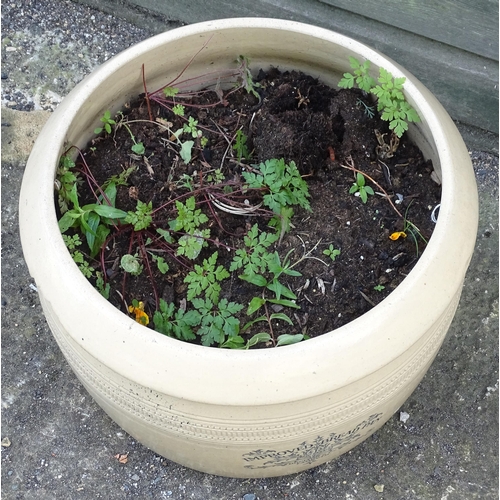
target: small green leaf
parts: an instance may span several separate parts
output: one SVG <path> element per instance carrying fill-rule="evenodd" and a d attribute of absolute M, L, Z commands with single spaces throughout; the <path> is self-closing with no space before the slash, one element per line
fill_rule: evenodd
<path fill-rule="evenodd" d="M 140 143 L 135 143 L 131 148 L 131 150 L 135 153 L 139 155 L 144 155 L 145 151 L 145 148 L 142 142 L 138 142 Z"/>
<path fill-rule="evenodd" d="M 253 346 L 259 343 L 267 342 L 271 340 L 271 338 L 270 334 L 263 332 L 262 332 L 252 336 L 248 341 L 244 349 L 248 349 Z"/>
<path fill-rule="evenodd" d="M 267 299 L 268 302 L 275 304 L 281 305 L 285 307 L 295 308 L 296 309 L 300 309 L 300 306 L 296 304 L 296 302 L 290 300 L 284 299 L 276 300 L 278 299 Z"/>
<path fill-rule="evenodd" d="M 171 235 L 169 231 L 159 228 L 157 228 L 156 231 L 164 238 L 166 242 L 171 244 L 174 243 L 174 240 Z"/>
<path fill-rule="evenodd" d="M 78 216 L 77 214 L 70 212 L 66 212 L 61 218 L 58 222 L 59 229 L 61 233 L 65 233 L 68 229 L 74 225 L 75 221 L 75 220 Z"/>
<path fill-rule="evenodd" d="M 169 270 L 169 266 L 168 264 L 163 257 L 154 255 L 152 255 L 153 260 L 156 262 L 158 269 L 162 274 L 166 274 Z"/>
<path fill-rule="evenodd" d="M 235 336 L 229 338 L 219 346 L 222 348 L 239 349 L 244 349 L 246 348 L 244 339 L 240 336 Z"/>
<path fill-rule="evenodd" d="M 179 90 L 178 88 L 168 86 L 163 89 L 163 92 L 166 97 L 173 97 L 178 94 Z"/>
<path fill-rule="evenodd" d="M 261 322 L 267 322 L 267 318 L 264 314 L 263 316 L 260 316 L 248 322 L 243 326 L 242 331 L 243 332 L 247 331 L 248 329 L 256 323 Z"/>
<path fill-rule="evenodd" d="M 185 112 L 185 108 L 184 106 L 180 104 L 177 104 L 172 107 L 172 109 L 173 113 L 178 116 L 184 116 Z"/>
<path fill-rule="evenodd" d="M 261 286 L 262 287 L 267 285 L 267 281 L 265 277 L 261 275 L 257 274 L 253 274 L 249 275 L 240 275 L 239 278 L 253 284 L 257 286 Z"/>
<path fill-rule="evenodd" d="M 266 300 L 260 297 L 254 297 L 250 302 L 250 303 L 247 310 L 247 315 L 251 315 L 259 309 L 266 301 Z"/>
<path fill-rule="evenodd" d="M 93 211 L 99 215 L 111 219 L 122 219 L 127 216 L 127 212 L 113 207 L 108 205 L 95 205 Z"/>
<path fill-rule="evenodd" d="M 296 335 L 288 334 L 284 334 L 279 336 L 278 337 L 276 346 L 281 346 L 294 344 L 299 342 L 303 340 L 305 335 L 301 334 L 294 334 Z"/>
<path fill-rule="evenodd" d="M 293 323 L 292 321 L 286 314 L 282 313 L 274 313 L 270 315 L 270 320 L 281 320 L 291 325 L 293 325 Z"/>

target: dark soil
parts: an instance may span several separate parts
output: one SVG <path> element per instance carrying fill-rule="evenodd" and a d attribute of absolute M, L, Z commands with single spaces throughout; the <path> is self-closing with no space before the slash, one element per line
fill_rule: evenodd
<path fill-rule="evenodd" d="M 259 76 L 261 100 L 241 89 L 224 95 L 225 103 L 210 107 L 205 105 L 220 102 L 220 95 L 212 92 L 177 101 L 190 104 L 183 119 L 155 102 L 150 102 L 152 116 L 170 122 L 168 130 L 152 123 L 133 120 L 149 120 L 149 110 L 144 96 L 126 107 L 124 113 L 136 140 L 145 143 L 145 157 L 131 155 L 132 139 L 124 126 L 120 127 L 110 136 L 103 135 L 93 141 L 83 158 L 100 185 L 132 164 L 138 166 L 128 179 L 128 186 L 119 187 L 116 206 L 124 210 L 136 210 L 136 199 L 153 203 L 154 210 L 182 194 L 186 199 L 192 192 L 179 186 L 179 179 L 185 174 L 193 175 L 195 186 L 208 185 L 215 169 L 221 169 L 226 179 L 237 182 L 243 169 L 272 158 L 293 160 L 308 183 L 312 212 L 297 207 L 292 222 L 293 228 L 276 248 L 283 258 L 292 248 L 291 261 L 297 260 L 316 246 L 308 258 L 294 268 L 302 273 L 300 277 L 287 277 L 282 281 L 297 294 L 300 309 L 288 311 L 294 326 L 278 321 L 273 327 L 275 337 L 283 333 L 304 333 L 313 337 L 348 323 L 366 312 L 389 295 L 408 274 L 425 248 L 425 241 L 407 231 L 407 237 L 391 241 L 390 234 L 404 230 L 405 220 L 397 214 L 395 208 L 416 226 L 427 241 L 434 227 L 430 214 L 440 199 L 440 188 L 431 178 L 433 167 L 404 135 L 395 151 L 391 151 L 391 136 L 386 123 L 366 112 L 365 105 L 372 105 L 370 97 L 358 90 L 338 90 L 327 87 L 311 77 L 293 72 L 282 73 L 274 70 Z M 187 285 L 182 281 L 191 268 L 166 255 L 171 271 L 163 276 L 151 260 L 139 277 L 124 274 L 118 264 L 122 254 L 136 252 L 140 238 L 128 228 L 122 228 L 115 238 L 109 241 L 101 260 L 112 288 L 109 300 L 124 312 L 133 299 L 144 301 L 146 311 L 151 319 L 160 297 L 178 305 L 185 299 Z M 211 239 L 217 242 L 202 251 L 200 258 L 206 258 L 218 249 L 218 263 L 228 268 L 234 253 L 224 249 L 243 247 L 243 237 L 255 222 L 264 231 L 269 218 L 232 215 L 219 210 L 201 194 L 197 199 L 203 211 L 210 219 Z M 191 162 L 187 165 L 180 159 L 172 132 L 181 129 L 189 116 L 194 117 L 209 143 L 203 149 L 197 139 Z M 239 279 L 237 272 L 223 282 L 221 296 L 245 305 L 262 290 Z M 366 203 L 348 192 L 354 181 L 355 172 L 343 167 L 351 165 L 374 180 L 387 192 L 394 207 L 370 179 L 365 180 L 376 192 Z M 240 128 L 248 137 L 251 160 L 238 162 L 235 151 L 228 143 Z M 176 217 L 175 206 L 155 212 L 155 227 L 168 227 L 168 221 Z M 84 186 L 80 189 L 81 204 L 95 202 L 92 192 Z M 333 262 L 322 252 L 331 244 L 342 252 Z M 244 307 L 241 314 L 242 321 L 248 321 Z M 97 261 L 91 264 L 98 270 L 102 264 Z M 153 287 L 148 269 L 154 277 Z M 250 202 L 258 202 L 254 195 Z"/>

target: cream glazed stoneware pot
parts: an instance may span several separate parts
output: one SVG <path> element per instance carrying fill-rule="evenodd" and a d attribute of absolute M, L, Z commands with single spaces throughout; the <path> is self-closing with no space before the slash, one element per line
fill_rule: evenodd
<path fill-rule="evenodd" d="M 66 359 L 86 389 L 113 420 L 145 446 L 174 461 L 200 471 L 231 477 L 260 477 L 285 475 L 311 468 L 345 453 L 379 429 L 408 398 L 428 369 L 442 343 L 459 302 L 463 281 L 475 245 L 478 211 L 476 183 L 468 152 L 453 122 L 435 97 L 412 75 L 384 55 L 352 39 L 318 27 L 283 20 L 244 18 L 212 21 L 178 28 L 137 44 L 102 65 L 75 88 L 57 108 L 38 137 L 25 170 L 20 199 L 20 226 L 24 256 L 36 284 L 47 321 Z M 406 76 L 405 95 L 422 119 L 419 124 L 411 124 L 410 135 L 433 164 L 442 185 L 441 208 L 435 230 L 419 262 L 398 288 L 377 306 L 358 319 L 338 329 L 300 344 L 270 349 L 234 351 L 188 344 L 169 338 L 143 326 L 112 306 L 89 284 L 70 257 L 58 229 L 54 200 L 54 179 L 58 161 L 67 144 L 84 148 L 105 109 L 115 113 L 128 101 L 144 91 L 141 69 L 144 64 L 149 89 L 159 88 L 174 79 L 203 45 L 207 44 L 184 72 L 182 79 L 232 66 L 240 53 L 248 57 L 255 72 L 261 68 L 298 69 L 334 86 L 349 68 L 349 56 L 371 61 L 374 76 L 382 66 L 397 76 Z"/>

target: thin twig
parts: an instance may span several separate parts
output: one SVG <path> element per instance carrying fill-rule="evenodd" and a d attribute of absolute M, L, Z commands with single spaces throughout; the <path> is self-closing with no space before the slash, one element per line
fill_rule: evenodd
<path fill-rule="evenodd" d="M 363 175 L 376 185 L 384 194 L 390 204 L 399 217 L 404 218 L 403 216 L 396 207 L 383 187 L 376 181 L 366 173 L 354 167 L 352 157 L 349 158 L 351 165 L 346 165 L 340 164 L 341 167 Z"/>

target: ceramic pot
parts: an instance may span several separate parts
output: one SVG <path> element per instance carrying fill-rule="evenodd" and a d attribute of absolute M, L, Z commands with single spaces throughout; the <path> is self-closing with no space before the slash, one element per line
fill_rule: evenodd
<path fill-rule="evenodd" d="M 408 398 L 428 369 L 442 343 L 459 302 L 463 281 L 475 245 L 478 211 L 476 183 L 468 152 L 453 122 L 435 97 L 412 75 L 384 55 L 352 39 L 318 27 L 283 20 L 243 18 L 212 21 L 186 26 L 161 34 L 136 45 L 108 61 L 77 85 L 53 113 L 37 140 L 27 164 L 20 197 L 20 227 L 24 256 L 37 287 L 47 321 L 66 359 L 86 389 L 113 420 L 145 446 L 174 461 L 200 471 L 231 477 L 260 477 L 284 475 L 311 468 L 345 453 L 379 429 Z M 130 99 L 143 92 L 142 65 L 144 65 L 149 89 L 158 88 L 175 78 L 204 43 L 208 43 L 184 72 L 183 78 L 233 66 L 240 53 L 250 58 L 252 68 L 298 69 L 334 86 L 349 68 L 349 56 L 371 61 L 374 75 L 381 66 L 398 76 L 406 76 L 405 95 L 422 119 L 411 126 L 409 134 L 433 164 L 443 187 L 438 223 L 426 249 L 416 266 L 393 293 L 363 316 L 338 329 L 299 344 L 277 348 L 242 351 L 209 348 L 174 340 L 142 326 L 107 302 L 84 278 L 68 253 L 58 229 L 54 200 L 54 178 L 59 159 L 67 144 L 85 147 L 105 110 L 117 111 Z"/>

